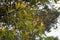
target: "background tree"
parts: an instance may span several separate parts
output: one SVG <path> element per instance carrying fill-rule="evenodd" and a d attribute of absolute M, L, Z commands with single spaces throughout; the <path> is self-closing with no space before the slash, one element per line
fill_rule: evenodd
<path fill-rule="evenodd" d="M 0 22 L 1 24 L 0 24 L 0 38 L 1 40 L 35 40 L 36 36 L 39 36 L 42 39 L 41 36 L 44 34 L 46 36 L 45 34 L 45 31 L 49 31 L 51 27 L 50 26 L 52 24 L 56 23 L 56 19 L 59 16 L 59 12 L 57 10 L 54 9 L 54 10 L 52 10 L 48 8 L 48 5 L 46 5 L 46 3 L 49 3 L 49 0 L 2 0 L 0 1 Z M 41 5 L 45 7 L 39 10 L 38 10 L 39 8 L 38 5 Z M 57 2 L 57 0 L 54 1 Z M 44 5 L 45 5 L 45 6 Z"/>

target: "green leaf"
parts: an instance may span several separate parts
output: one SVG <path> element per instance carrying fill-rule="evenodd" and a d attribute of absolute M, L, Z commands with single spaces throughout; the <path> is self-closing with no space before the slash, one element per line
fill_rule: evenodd
<path fill-rule="evenodd" d="M 30 6 L 35 5 L 36 5 L 36 0 L 31 0 L 30 4 L 32 5 Z"/>

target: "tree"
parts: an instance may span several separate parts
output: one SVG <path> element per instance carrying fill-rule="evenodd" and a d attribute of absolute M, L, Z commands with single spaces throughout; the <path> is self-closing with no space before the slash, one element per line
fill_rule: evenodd
<path fill-rule="evenodd" d="M 50 28 L 52 27 L 50 27 L 51 24 L 56 23 L 56 19 L 59 16 L 59 12 L 57 10 L 52 10 L 48 8 L 48 6 L 45 4 L 45 1 L 46 3 L 50 2 L 48 0 L 5 0 L 3 1 L 3 0 L 0 1 L 1 3 L 0 4 L 1 6 L 0 6 L 0 9 L 1 11 L 0 11 L 0 22 L 4 23 L 0 25 L 1 27 L 0 27 L 0 34 L 1 36 L 0 36 L 1 40 L 35 40 L 35 38 L 36 36 L 40 36 L 41 37 L 44 34 L 45 35 L 45 31 L 49 31 Z M 38 10 L 39 8 L 38 8 L 38 5 L 43 5 L 44 7 L 42 10 Z M 57 2 L 57 0 L 54 1 Z M 41 2 L 38 4 L 38 2 Z M 45 5 L 45 6 L 44 6 Z"/>

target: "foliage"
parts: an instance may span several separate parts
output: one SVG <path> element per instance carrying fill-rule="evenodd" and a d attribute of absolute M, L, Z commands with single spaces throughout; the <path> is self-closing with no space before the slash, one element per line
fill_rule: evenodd
<path fill-rule="evenodd" d="M 58 40 L 58 38 L 57 37 L 53 38 L 55 37 L 48 37 L 44 39 L 47 40 Z"/>
<path fill-rule="evenodd" d="M 1 6 L 0 6 L 0 22 L 6 23 L 5 24 L 2 24 L 2 26 L 0 24 L 1 28 L 0 28 L 0 37 L 2 40 L 35 40 L 35 38 L 36 36 L 41 36 L 42 34 L 45 34 L 45 31 L 49 31 L 49 30 L 51 28 L 50 26 L 52 22 L 52 24 L 56 22 L 56 19 L 59 16 L 59 13 L 57 12 L 57 10 L 51 10 L 48 7 L 46 7 L 47 5 L 45 5 L 45 2 L 50 2 L 48 0 L 37 0 L 37 1 L 36 0 L 21 0 L 20 2 L 19 0 L 5 0 L 5 1 L 3 1 L 1 0 L 2 3 L 0 3 Z M 38 5 L 36 5 L 37 3 L 40 2 L 40 5 L 43 5 L 45 7 L 42 10 L 38 10 Z M 57 2 L 57 0 L 54 1 Z M 11 28 L 13 28 L 12 30 Z M 39 35 L 39 34 L 41 34 Z M 45 5 L 45 6 L 44 5 Z M 43 11 L 44 10 L 44 11 Z M 11 26 L 10 26 L 11 25 Z M 10 29 L 11 29 L 11 30 Z"/>

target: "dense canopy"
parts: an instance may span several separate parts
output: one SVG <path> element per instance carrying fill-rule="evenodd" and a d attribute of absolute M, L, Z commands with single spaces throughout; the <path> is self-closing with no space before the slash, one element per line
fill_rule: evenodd
<path fill-rule="evenodd" d="M 41 39 L 42 40 L 42 37 L 41 37 L 44 34 L 46 36 L 45 34 L 45 31 L 49 31 L 50 29 L 52 24 L 55 24 L 57 20 L 56 19 L 57 19 L 57 17 L 59 16 L 59 12 L 56 9 L 49 9 L 47 3 L 49 3 L 49 0 L 0 0 L 0 22 L 1 24 L 0 24 L 0 38 L 1 40 L 35 40 L 36 37 L 39 36 Z M 38 5 L 42 5 L 43 7 L 42 9 L 39 9 Z M 54 0 L 56 4 L 58 0 Z M 38 9 L 39 9 L 39 10 Z"/>

